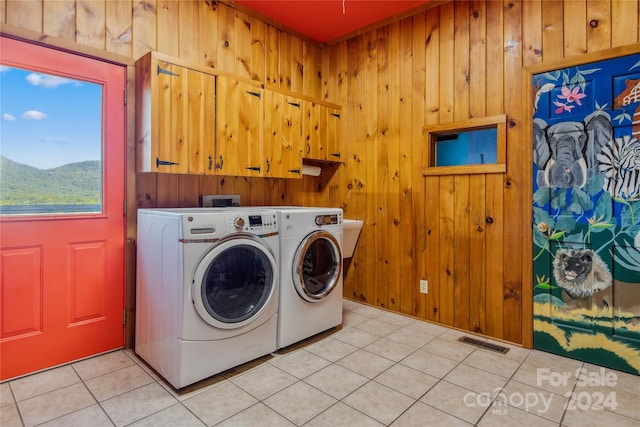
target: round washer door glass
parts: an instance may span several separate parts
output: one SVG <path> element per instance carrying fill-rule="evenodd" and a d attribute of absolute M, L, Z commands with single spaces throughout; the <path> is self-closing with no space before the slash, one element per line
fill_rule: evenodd
<path fill-rule="evenodd" d="M 317 302 L 327 297 L 336 287 L 340 278 L 342 263 L 342 257 L 339 243 L 331 233 L 324 231 L 318 231 L 310 234 L 303 240 L 295 254 L 293 267 L 294 285 L 299 295 L 308 302 Z"/>
<path fill-rule="evenodd" d="M 249 237 L 244 237 L 227 240 L 213 248 L 203 259 L 196 270 L 192 292 L 194 305 L 202 319 L 214 326 L 228 329 L 240 327 L 252 321 L 262 310 L 272 297 L 277 281 L 275 259 L 267 247 Z"/>

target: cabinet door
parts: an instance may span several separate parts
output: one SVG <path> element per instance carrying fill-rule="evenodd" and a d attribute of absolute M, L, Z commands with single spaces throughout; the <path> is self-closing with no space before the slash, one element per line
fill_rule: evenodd
<path fill-rule="evenodd" d="M 214 167 L 215 145 L 215 76 L 193 70 L 188 70 L 188 151 L 189 155 L 188 170 L 189 174 L 213 174 L 215 171 Z"/>
<path fill-rule="evenodd" d="M 265 168 L 265 164 L 263 151 L 264 115 L 264 90 L 260 88 L 244 83 L 240 83 L 241 92 L 239 110 L 240 123 L 239 136 L 240 145 L 239 160 L 241 167 L 240 175 L 247 176 L 261 176 Z"/>
<path fill-rule="evenodd" d="M 164 62 L 153 61 L 151 69 L 152 91 L 150 110 L 151 110 L 152 132 L 151 138 L 152 154 L 151 162 L 153 171 L 162 172 L 171 172 L 171 166 L 174 161 L 171 156 L 171 146 L 170 142 L 171 128 L 172 81 L 172 77 L 179 77 L 172 69 L 172 65 Z"/>
<path fill-rule="evenodd" d="M 153 105 L 154 98 L 153 94 L 151 109 L 156 108 L 152 115 L 157 124 L 157 138 L 152 138 L 152 145 L 157 143 L 157 155 L 155 161 L 158 172 L 182 173 L 188 173 L 188 147 L 186 143 L 186 119 L 188 115 L 188 69 L 163 61 L 154 61 L 155 65 L 152 69 L 152 79 L 155 85 L 156 106 Z"/>
<path fill-rule="evenodd" d="M 323 109 L 326 114 L 326 107 L 323 106 L 310 101 L 303 101 L 303 123 L 304 141 L 303 154 L 304 158 L 323 160 L 326 158 L 322 141 L 321 126 Z"/>
<path fill-rule="evenodd" d="M 283 101 L 283 95 L 269 90 L 265 90 L 264 132 L 264 153 L 266 166 L 264 172 L 264 177 L 281 177 L 283 168 L 282 165 L 282 154 L 281 141 L 283 137 L 282 133 Z"/>
<path fill-rule="evenodd" d="M 263 169 L 262 136 L 263 130 L 263 89 L 223 76 L 217 76 L 216 81 L 216 103 L 217 107 L 216 116 L 216 132 L 217 136 L 216 147 L 216 157 L 218 173 L 226 175 L 245 176 L 261 176 Z"/>
<path fill-rule="evenodd" d="M 327 158 L 326 159 L 330 161 L 342 161 L 341 154 L 342 116 L 342 112 L 338 109 L 328 108 L 326 118 L 327 118 L 326 131 L 326 138 L 325 142 Z"/>
<path fill-rule="evenodd" d="M 302 165 L 302 107 L 299 99 L 265 89 L 265 116 L 264 124 L 265 134 L 264 146 L 265 164 L 264 176 L 282 178 L 300 178 Z"/>
<path fill-rule="evenodd" d="M 283 112 L 281 124 L 281 136 L 280 145 L 282 153 L 282 177 L 289 178 L 301 178 L 303 141 L 302 120 L 302 106 L 300 100 L 289 96 L 283 96 Z"/>
<path fill-rule="evenodd" d="M 215 108 L 215 76 L 146 56 L 137 63 L 138 90 L 136 118 L 137 140 L 140 141 L 138 149 L 138 170 L 142 172 L 179 173 L 204 174 L 207 167 L 205 160 L 209 158 L 213 161 L 215 136 L 214 132 Z"/>
<path fill-rule="evenodd" d="M 341 161 L 340 155 L 341 145 L 341 111 L 338 109 L 330 108 L 326 106 L 305 100 L 303 103 L 303 133 L 304 137 L 303 146 L 303 158 L 326 161 Z"/>

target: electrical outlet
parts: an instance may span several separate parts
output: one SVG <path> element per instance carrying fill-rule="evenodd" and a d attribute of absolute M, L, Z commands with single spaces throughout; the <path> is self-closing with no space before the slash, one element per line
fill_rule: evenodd
<path fill-rule="evenodd" d="M 420 280 L 420 292 L 426 294 L 428 293 L 428 281 L 426 280 Z"/>

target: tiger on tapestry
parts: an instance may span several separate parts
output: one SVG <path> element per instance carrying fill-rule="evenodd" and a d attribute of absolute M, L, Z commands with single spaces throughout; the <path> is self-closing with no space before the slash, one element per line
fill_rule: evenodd
<path fill-rule="evenodd" d="M 600 292 L 612 287 L 612 276 L 605 262 L 592 250 L 582 249 L 557 249 L 554 264 L 554 274 L 557 285 L 563 289 L 562 298 L 565 303 L 573 307 L 591 305 L 586 303 L 590 299 L 599 306 L 611 306 L 611 292 Z"/>
<path fill-rule="evenodd" d="M 612 196 L 622 198 L 628 200 L 640 197 L 640 140 L 628 135 L 622 137 L 613 139 L 612 143 L 603 147 L 597 157 L 599 171 L 605 172 L 605 178 L 604 189 L 609 192 Z"/>

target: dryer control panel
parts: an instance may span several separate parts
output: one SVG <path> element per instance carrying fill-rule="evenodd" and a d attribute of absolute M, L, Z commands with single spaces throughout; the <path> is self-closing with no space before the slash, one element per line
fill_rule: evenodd
<path fill-rule="evenodd" d="M 315 224 L 319 226 L 324 225 L 334 225 L 339 224 L 341 223 L 339 215 L 335 214 L 327 214 L 325 215 L 317 215 L 315 218 Z"/>

